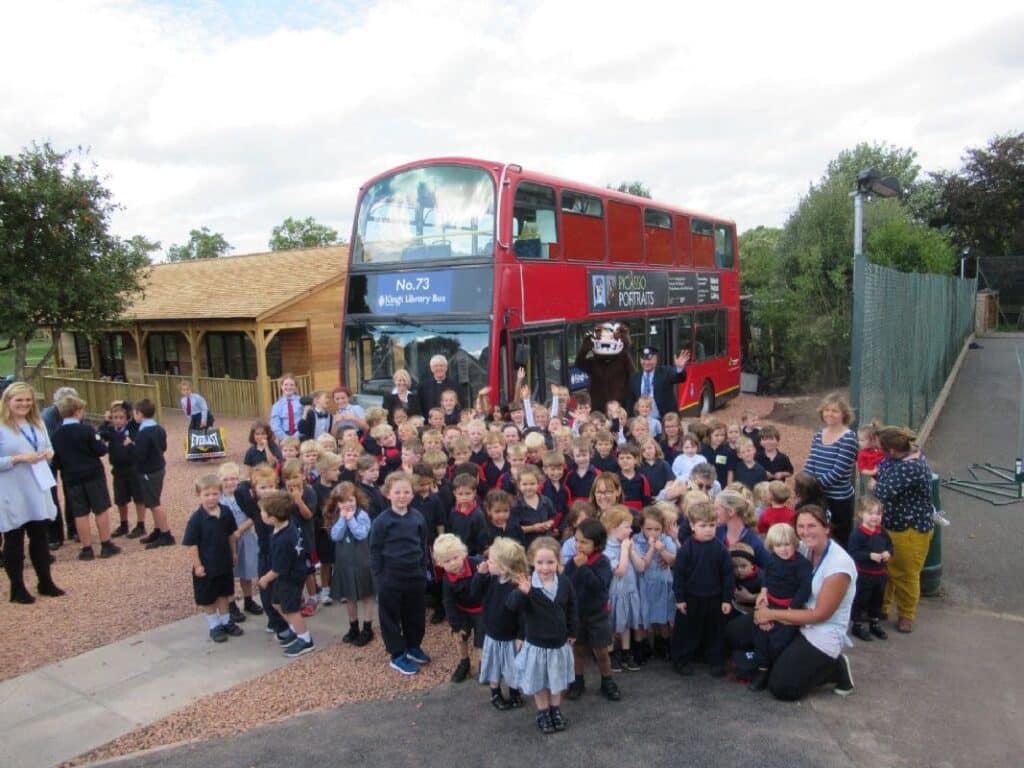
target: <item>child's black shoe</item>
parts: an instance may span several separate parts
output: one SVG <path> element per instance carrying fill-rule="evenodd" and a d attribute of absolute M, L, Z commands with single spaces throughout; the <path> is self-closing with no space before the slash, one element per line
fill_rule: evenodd
<path fill-rule="evenodd" d="M 522 708 L 523 704 L 523 700 L 520 691 L 517 689 L 510 688 L 508 700 L 512 709 Z"/>
<path fill-rule="evenodd" d="M 348 632 L 341 637 L 342 643 L 353 644 L 358 637 L 359 633 L 358 622 L 350 622 L 350 626 Z"/>
<path fill-rule="evenodd" d="M 353 640 L 352 644 L 356 647 L 362 647 L 372 642 L 374 635 L 372 628 L 365 626 L 361 631 L 360 629 L 358 636 Z"/>
<path fill-rule="evenodd" d="M 103 559 L 109 558 L 121 553 L 122 552 L 121 548 L 108 539 L 108 540 L 101 543 L 100 548 L 100 553 L 99 557 Z"/>
<path fill-rule="evenodd" d="M 611 669 L 614 672 L 623 672 L 623 655 L 621 650 L 613 650 L 610 655 Z"/>
<path fill-rule="evenodd" d="M 456 683 L 462 683 L 468 678 L 470 670 L 470 662 L 468 658 L 462 658 L 459 662 L 451 676 L 451 682 Z"/>
<path fill-rule="evenodd" d="M 560 732 L 566 729 L 568 724 L 568 720 L 562 713 L 559 706 L 551 706 L 549 710 L 550 719 L 553 727 L 556 732 Z"/>
<path fill-rule="evenodd" d="M 577 700 L 582 697 L 585 690 L 585 681 L 583 676 L 576 676 L 574 680 L 569 684 L 566 695 L 569 700 Z"/>
<path fill-rule="evenodd" d="M 621 692 L 612 677 L 608 676 L 609 677 L 603 677 L 600 686 L 600 692 L 610 701 L 621 701 Z"/>
<path fill-rule="evenodd" d="M 748 690 L 757 692 L 762 691 L 767 687 L 769 676 L 769 669 L 758 668 L 748 685 Z"/>
<path fill-rule="evenodd" d="M 125 536 L 129 533 L 129 529 L 127 521 L 122 521 L 117 528 L 114 529 L 111 533 L 111 537 L 113 538 Z"/>
<path fill-rule="evenodd" d="M 511 707 L 511 703 L 503 696 L 500 688 L 491 689 L 491 703 L 494 708 L 500 711 L 508 711 Z"/>
<path fill-rule="evenodd" d="M 889 639 L 887 634 L 878 621 L 870 622 L 869 629 L 870 634 L 879 639 L 884 640 Z"/>
<path fill-rule="evenodd" d="M 869 642 L 873 640 L 872 634 L 867 627 L 860 623 L 854 623 L 850 633 L 860 640 L 865 642 Z"/>
<path fill-rule="evenodd" d="M 130 539 L 135 539 L 140 538 L 144 536 L 146 531 L 144 523 L 139 522 L 133 527 L 131 531 L 126 534 L 126 537 Z"/>
<path fill-rule="evenodd" d="M 627 671 L 639 671 L 641 666 L 641 665 L 637 657 L 637 652 L 635 649 L 622 652 L 622 666 Z"/>
<path fill-rule="evenodd" d="M 244 634 L 244 630 L 231 620 L 226 624 L 222 625 L 222 627 L 227 634 L 232 637 L 240 636 Z"/>
<path fill-rule="evenodd" d="M 538 727 L 544 735 L 550 735 L 555 733 L 555 728 L 552 722 L 549 710 L 542 710 L 537 713 L 536 722 Z"/>
<path fill-rule="evenodd" d="M 228 634 L 223 625 L 218 625 L 210 630 L 209 634 L 212 641 L 219 643 L 225 643 L 228 639 Z"/>
<path fill-rule="evenodd" d="M 231 600 L 228 604 L 229 610 L 230 621 L 236 624 L 245 622 L 247 617 L 245 615 L 238 607 L 235 601 Z"/>
<path fill-rule="evenodd" d="M 251 597 L 244 597 L 244 608 L 245 612 L 255 616 L 263 615 L 264 612 L 262 607 Z"/>

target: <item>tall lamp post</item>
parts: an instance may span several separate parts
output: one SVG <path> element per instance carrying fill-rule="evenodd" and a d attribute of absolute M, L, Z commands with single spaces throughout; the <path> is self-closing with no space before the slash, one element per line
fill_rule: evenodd
<path fill-rule="evenodd" d="M 866 197 L 871 194 L 885 198 L 900 195 L 900 185 L 898 179 L 894 176 L 883 177 L 881 173 L 872 167 L 858 173 L 856 190 L 850 194 L 854 201 L 853 323 L 851 341 L 851 367 L 850 390 L 855 425 L 860 420 L 861 396 L 861 371 L 863 363 L 863 350 L 865 273 L 866 261 L 863 251 L 863 210 Z"/>

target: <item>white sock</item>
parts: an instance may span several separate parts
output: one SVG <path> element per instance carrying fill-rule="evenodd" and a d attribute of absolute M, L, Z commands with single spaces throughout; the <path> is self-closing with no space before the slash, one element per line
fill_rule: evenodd
<path fill-rule="evenodd" d="M 220 625 L 225 625 L 229 624 L 231 620 L 229 612 L 224 614 L 218 614 L 219 620 Z"/>
<path fill-rule="evenodd" d="M 209 629 L 212 630 L 220 625 L 219 615 L 215 613 L 205 614 L 208 622 Z"/>
<path fill-rule="evenodd" d="M 308 643 L 311 642 L 311 633 L 307 631 L 307 632 L 298 635 L 298 638 Z"/>

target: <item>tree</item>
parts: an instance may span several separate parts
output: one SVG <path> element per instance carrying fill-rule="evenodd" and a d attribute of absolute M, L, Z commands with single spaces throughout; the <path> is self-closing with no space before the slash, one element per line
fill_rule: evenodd
<path fill-rule="evenodd" d="M 28 343 L 41 328 L 51 328 L 55 342 L 36 367 L 47 364 L 62 330 L 70 328 L 90 334 L 116 321 L 135 294 L 139 292 L 149 252 L 159 245 L 137 236 L 126 241 L 109 234 L 110 215 L 119 208 L 99 178 L 83 169 L 71 152 L 59 153 L 48 144 L 33 145 L 16 156 L 0 156 L 0 286 L 4 298 L 0 305 L 0 335 L 15 352 L 15 377 L 25 379 Z"/>
<path fill-rule="evenodd" d="M 937 222 L 950 228 L 955 243 L 961 247 L 970 247 L 977 255 L 1019 255 L 1024 253 L 1024 132 L 992 138 L 985 148 L 968 149 L 963 158 L 963 166 L 958 172 L 943 172 L 932 174 L 932 178 L 941 190 L 941 200 Z"/>
<path fill-rule="evenodd" d="M 319 247 L 339 244 L 338 231 L 328 226 L 320 224 L 311 216 L 301 221 L 288 216 L 283 223 L 273 228 L 269 246 L 272 251 L 277 251 L 304 248 Z"/>
<path fill-rule="evenodd" d="M 852 304 L 853 205 L 848 194 L 856 187 L 857 173 L 873 166 L 885 176 L 896 175 L 903 189 L 917 190 L 919 169 L 913 149 L 877 144 L 862 144 L 833 158 L 821 179 L 810 187 L 778 237 L 772 265 L 778 277 L 772 280 L 762 280 L 751 284 L 755 307 L 765 307 L 770 313 L 774 337 L 809 385 L 836 385 L 848 380 Z M 925 187 L 914 197 L 923 213 L 906 206 L 902 199 L 875 199 L 865 207 L 865 252 L 869 259 L 906 271 L 948 273 L 955 262 L 952 249 L 943 235 L 932 232 L 921 220 L 927 218 Z"/>
<path fill-rule="evenodd" d="M 198 230 L 192 229 L 187 243 L 181 245 L 173 244 L 168 250 L 168 261 L 174 262 L 221 257 L 233 249 L 233 248 L 220 233 L 213 233 L 205 226 Z"/>
<path fill-rule="evenodd" d="M 628 182 L 624 181 L 616 185 L 607 185 L 607 189 L 613 189 L 620 192 L 640 197 L 651 199 L 652 197 L 650 190 L 646 185 L 639 181 Z"/>

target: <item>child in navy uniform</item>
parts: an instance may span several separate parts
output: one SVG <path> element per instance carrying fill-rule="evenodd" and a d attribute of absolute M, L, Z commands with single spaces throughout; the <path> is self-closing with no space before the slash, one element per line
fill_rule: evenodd
<path fill-rule="evenodd" d="M 381 633 L 390 658 L 390 667 L 405 675 L 417 674 L 419 665 L 429 663 L 430 657 L 422 650 L 421 645 L 425 630 L 425 588 L 432 571 L 428 547 L 427 523 L 421 514 L 410 506 L 413 499 L 412 477 L 398 470 L 388 476 L 383 489 L 391 505 L 372 523 L 370 537 L 370 565 L 378 590 L 378 610 Z"/>
<path fill-rule="evenodd" d="M 156 408 L 153 402 L 148 399 L 142 399 L 134 404 L 133 416 L 139 427 L 134 443 L 133 451 L 142 505 L 153 512 L 154 530 L 148 535 L 140 539 L 147 550 L 176 544 L 171 532 L 166 513 L 162 506 L 161 499 L 166 467 L 165 455 L 167 447 L 167 433 L 154 419 Z"/>
<path fill-rule="evenodd" d="M 574 663 L 571 645 L 578 633 L 578 615 L 574 588 L 568 578 L 560 574 L 560 546 L 554 538 L 542 536 L 531 544 L 527 555 L 533 566 L 533 577 L 523 574 L 517 579 L 516 587 L 507 598 L 508 607 L 523 614 L 525 641 L 516 659 L 516 681 L 523 693 L 534 696 L 537 726 L 545 735 L 566 729 L 568 722 L 560 709 L 561 696 L 574 676 Z"/>
<path fill-rule="evenodd" d="M 490 546 L 487 560 L 478 567 L 475 579 L 483 581 L 482 597 L 484 626 L 484 639 L 481 657 L 479 682 L 490 686 L 492 705 L 500 711 L 522 707 L 522 699 L 517 686 L 515 670 L 516 643 L 523 638 L 518 613 L 508 607 L 508 597 L 515 589 L 519 578 L 529 574 L 525 551 L 520 543 L 500 536 Z M 503 681 L 509 686 L 509 696 L 505 699 L 500 688 Z M 499 490 L 490 493 L 505 493 Z"/>
<path fill-rule="evenodd" d="M 264 463 L 277 467 L 284 461 L 283 455 L 274 435 L 267 423 L 259 420 L 254 422 L 250 430 L 248 440 L 250 445 L 244 456 L 243 463 L 247 466 L 257 466 Z"/>
<path fill-rule="evenodd" d="M 851 534 L 848 544 L 848 552 L 856 564 L 858 574 L 855 597 L 852 611 L 853 621 L 851 633 L 862 641 L 871 641 L 873 636 L 883 640 L 887 638 L 887 634 L 880 624 L 881 609 L 887 578 L 887 564 L 893 553 L 893 544 L 889 534 L 882 528 L 883 510 L 881 501 L 871 495 L 864 495 L 859 498 L 857 513 L 859 524 Z M 863 626 L 866 619 L 869 626 Z"/>
<path fill-rule="evenodd" d="M 447 533 L 438 537 L 433 546 L 434 560 L 443 572 L 441 577 L 446 614 L 459 658 L 458 663 L 450 678 L 453 683 L 462 683 L 469 677 L 471 666 L 469 639 L 472 634 L 474 647 L 482 650 L 484 638 L 482 593 L 485 582 L 474 579 L 484 558 L 469 557 L 466 546 L 462 540 L 453 534 Z"/>
<path fill-rule="evenodd" d="M 571 472 L 567 475 L 565 483 L 570 497 L 570 504 L 577 499 L 589 499 L 593 484 L 599 473 L 590 465 L 590 461 L 592 452 L 589 444 L 584 438 L 575 438 L 572 443 L 572 458 L 575 466 Z"/>
<path fill-rule="evenodd" d="M 624 498 L 624 504 L 630 509 L 633 516 L 633 533 L 638 532 L 640 528 L 639 521 L 639 514 L 641 509 L 651 503 L 651 493 L 650 484 L 646 477 L 638 471 L 637 466 L 641 459 L 641 454 L 639 448 L 630 442 L 620 447 L 618 454 L 618 474 Z"/>
<path fill-rule="evenodd" d="M 511 519 L 511 511 L 514 504 L 514 498 L 504 491 L 496 489 L 488 492 L 484 502 L 484 506 L 487 519 L 486 543 L 485 550 L 490 547 L 496 538 L 503 537 L 516 541 L 525 548 L 525 536 L 517 523 Z"/>
<path fill-rule="evenodd" d="M 358 480 L 357 487 L 366 497 L 366 504 L 365 509 L 372 522 L 387 506 L 387 502 L 377 483 L 380 473 L 380 467 L 373 455 L 362 454 L 357 461 L 356 470 Z"/>
<path fill-rule="evenodd" d="M 541 470 L 532 465 L 527 465 L 520 470 L 518 482 L 520 493 L 512 510 L 512 519 L 519 525 L 525 536 L 527 544 L 544 535 L 550 535 L 553 528 L 555 515 L 554 507 L 550 500 L 539 493 L 542 476 Z"/>
<path fill-rule="evenodd" d="M 556 450 L 545 452 L 542 458 L 542 471 L 545 477 L 542 485 L 541 494 L 551 501 L 555 512 L 552 533 L 556 538 L 560 538 L 567 522 L 567 516 L 570 500 L 568 490 L 564 482 L 564 478 L 566 470 L 564 454 Z"/>
<path fill-rule="evenodd" d="M 728 550 L 715 536 L 717 515 L 709 502 L 695 502 L 688 507 L 687 514 L 692 533 L 679 547 L 673 570 L 673 586 L 677 610 L 672 639 L 672 656 L 676 672 L 685 676 L 693 674 L 690 663 L 698 649 L 703 647 L 705 660 L 710 666 L 712 676 L 721 677 L 725 675 L 724 658 L 724 630 L 725 618 L 732 610 L 731 598 L 734 592 L 734 570 Z"/>
<path fill-rule="evenodd" d="M 465 474 L 455 476 L 453 483 L 454 504 L 448 517 L 446 531 L 458 537 L 467 548 L 467 554 L 474 557 L 482 555 L 488 544 L 487 521 L 477 502 L 478 477 Z"/>
<path fill-rule="evenodd" d="M 585 665 L 587 657 L 593 655 L 601 677 L 600 691 L 610 701 L 619 701 L 622 695 L 613 679 L 609 651 L 612 639 L 609 611 L 610 607 L 609 590 L 612 580 L 611 564 L 604 554 L 607 537 L 605 527 L 598 521 L 590 518 L 579 521 L 575 531 L 576 553 L 565 566 L 565 577 L 572 582 L 577 598 L 579 618 L 579 631 L 573 647 L 574 665 L 574 679 L 568 688 L 567 696 L 571 701 L 580 698 L 585 690 Z"/>
<path fill-rule="evenodd" d="M 54 464 L 60 471 L 67 506 L 74 520 L 77 533 L 82 547 L 78 560 L 94 560 L 89 514 L 94 515 L 100 540 L 100 558 L 108 558 L 122 551 L 111 540 L 109 513 L 111 505 L 105 470 L 100 458 L 107 453 L 107 447 L 92 426 L 82 422 L 86 402 L 73 395 L 66 395 L 56 405 L 63 422 L 53 435 Z"/>
<path fill-rule="evenodd" d="M 234 594 L 234 566 L 237 561 L 236 538 L 237 525 L 233 513 L 221 503 L 222 484 L 217 475 L 209 474 L 196 479 L 195 489 L 201 503 L 188 520 L 181 543 L 188 548 L 192 562 L 194 596 L 196 603 L 207 615 L 210 639 L 222 644 L 231 636 L 240 636 L 244 632 L 231 618 L 228 606 Z"/>
<path fill-rule="evenodd" d="M 145 535 L 145 509 L 141 502 L 138 480 L 133 453 L 131 447 L 138 430 L 138 424 L 131 418 L 130 405 L 120 401 L 112 404 L 105 421 L 98 431 L 100 436 L 108 446 L 108 456 L 112 474 L 114 494 L 114 503 L 118 509 L 120 524 L 112 533 L 112 537 L 126 536 L 130 538 L 138 538 Z M 134 501 L 137 521 L 134 529 L 129 530 L 128 521 L 128 505 L 129 501 Z"/>
<path fill-rule="evenodd" d="M 302 610 L 302 590 L 310 563 L 301 531 L 292 522 L 295 505 L 292 495 L 286 492 L 274 491 L 259 499 L 259 503 L 264 524 L 273 526 L 274 532 L 271 538 L 270 549 L 271 568 L 258 580 L 261 590 L 273 585 L 273 606 L 289 624 L 289 631 L 278 637 L 279 643 L 285 647 L 284 655 L 290 658 L 301 656 L 314 650 L 314 643 L 306 625 Z"/>
<path fill-rule="evenodd" d="M 777 523 L 770 528 L 765 539 L 765 544 L 770 553 L 768 562 L 763 572 L 763 594 L 767 601 L 767 607 L 775 609 L 802 609 L 811 595 L 812 566 L 809 561 L 798 552 L 799 540 L 793 527 L 784 523 Z M 748 687 L 756 692 L 767 687 L 771 666 L 800 629 L 796 626 L 776 622 L 770 630 L 764 630 L 754 624 L 755 661 L 757 670 Z"/>

